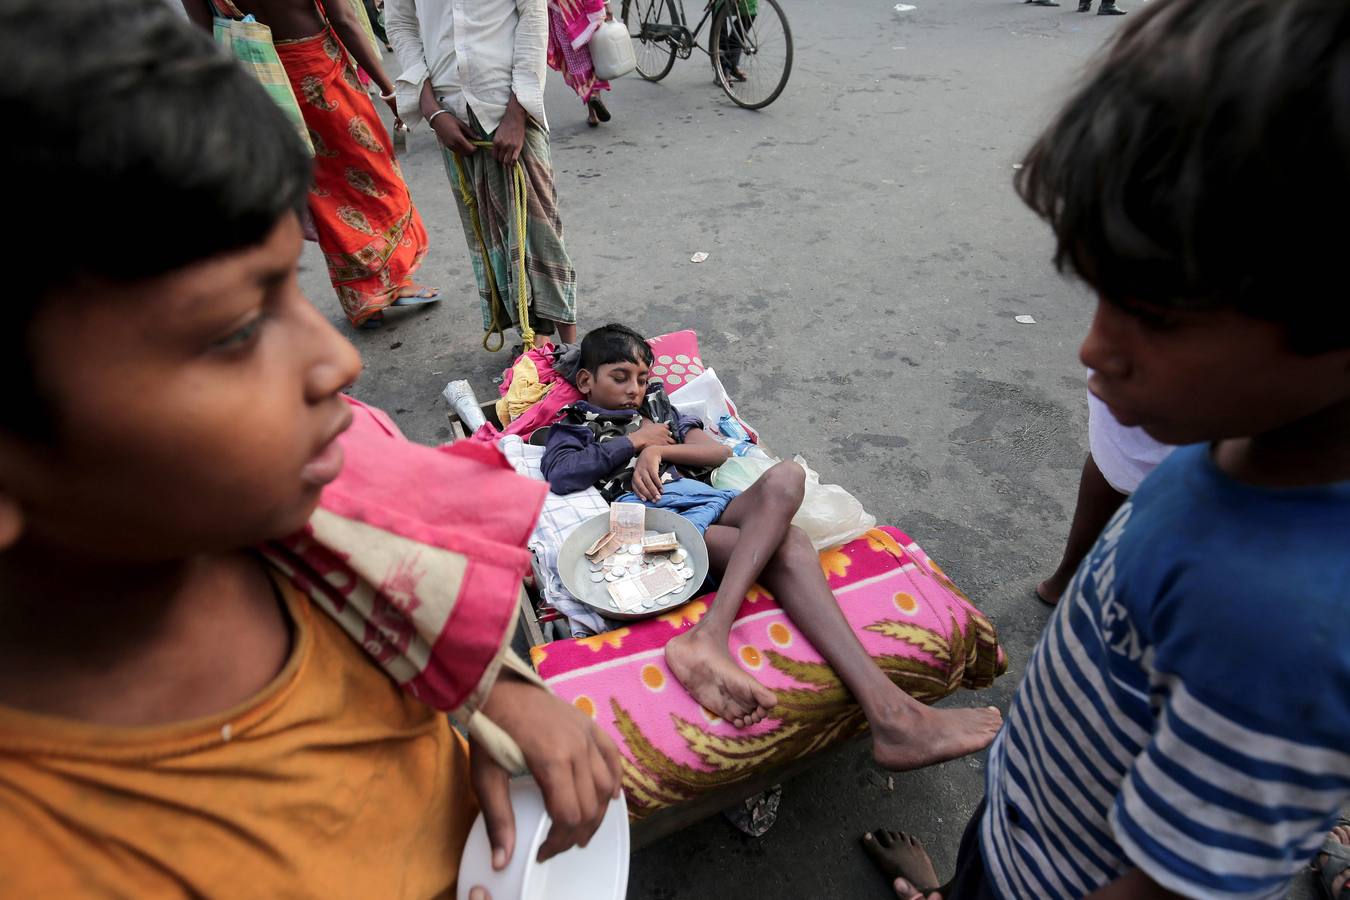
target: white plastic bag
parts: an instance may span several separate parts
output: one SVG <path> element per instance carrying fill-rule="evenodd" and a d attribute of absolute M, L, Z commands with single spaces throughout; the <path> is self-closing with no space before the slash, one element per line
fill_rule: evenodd
<path fill-rule="evenodd" d="M 847 543 L 876 526 L 876 519 L 865 511 L 861 503 L 841 486 L 821 483 L 818 475 L 799 454 L 793 459 L 807 473 L 803 503 L 791 522 L 807 533 L 815 549 L 821 550 Z M 745 490 L 778 461 L 752 457 L 733 457 L 713 473 L 713 486 L 721 489 Z"/>
<path fill-rule="evenodd" d="M 732 415 L 752 435 L 758 440 L 757 432 L 738 415 L 734 404 L 728 396 L 714 369 L 707 368 L 697 376 L 671 392 L 669 396 L 671 402 L 680 413 L 699 418 L 703 421 L 705 429 L 711 435 L 719 434 L 718 423 L 724 415 Z"/>
<path fill-rule="evenodd" d="M 810 538 L 815 549 L 822 550 L 840 545 L 857 538 L 876 526 L 877 520 L 865 510 L 860 502 L 841 486 L 821 483 L 817 472 L 810 468 L 802 456 L 796 455 L 793 460 L 806 471 L 806 488 L 803 503 L 792 523 L 804 530 Z"/>

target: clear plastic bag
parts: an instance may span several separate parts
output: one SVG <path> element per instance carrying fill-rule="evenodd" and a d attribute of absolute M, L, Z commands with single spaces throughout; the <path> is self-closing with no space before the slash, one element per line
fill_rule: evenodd
<path fill-rule="evenodd" d="M 805 495 L 801 506 L 792 523 L 805 531 L 816 549 L 821 550 L 843 544 L 860 536 L 876 526 L 876 519 L 865 510 L 860 501 L 839 485 L 821 483 L 817 472 L 810 467 L 801 455 L 793 458 L 806 472 Z M 751 486 L 763 473 L 776 464 L 777 460 L 748 457 L 732 457 L 713 474 L 713 486 L 722 489 L 744 490 Z"/>
<path fill-rule="evenodd" d="M 839 485 L 821 483 L 818 475 L 799 454 L 793 460 L 806 471 L 806 488 L 803 503 L 792 523 L 804 530 L 810 538 L 814 547 L 818 550 L 834 547 L 855 539 L 876 526 L 877 520 L 865 510 L 860 501 Z"/>

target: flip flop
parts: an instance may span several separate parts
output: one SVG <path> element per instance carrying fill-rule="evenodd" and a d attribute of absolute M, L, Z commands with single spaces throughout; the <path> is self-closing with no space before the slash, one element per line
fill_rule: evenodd
<path fill-rule="evenodd" d="M 389 305 L 399 307 L 422 305 L 437 302 L 439 301 L 441 294 L 440 289 L 427 289 L 427 290 L 411 296 L 398 298 Z"/>
<path fill-rule="evenodd" d="M 588 108 L 594 112 L 598 120 L 603 123 L 611 120 L 612 116 L 603 102 L 597 97 L 588 102 Z"/>

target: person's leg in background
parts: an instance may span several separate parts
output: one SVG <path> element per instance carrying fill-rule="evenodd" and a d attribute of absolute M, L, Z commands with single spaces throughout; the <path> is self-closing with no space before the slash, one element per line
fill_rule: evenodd
<path fill-rule="evenodd" d="M 1049 604 L 1056 604 L 1106 524 L 1128 497 L 1111 487 L 1089 453 L 1084 464 L 1080 480 L 1076 503 L 1065 548 L 1060 562 L 1054 573 L 1035 587 L 1037 598 Z"/>
<path fill-rule="evenodd" d="M 1088 426 L 1090 452 L 1082 470 L 1077 499 L 1063 556 L 1054 573 L 1035 587 L 1037 598 L 1054 605 L 1069 585 L 1077 569 L 1113 515 L 1150 472 L 1171 452 L 1172 448 L 1157 441 L 1140 428 L 1121 425 L 1102 402 L 1088 392 L 1089 421 Z"/>

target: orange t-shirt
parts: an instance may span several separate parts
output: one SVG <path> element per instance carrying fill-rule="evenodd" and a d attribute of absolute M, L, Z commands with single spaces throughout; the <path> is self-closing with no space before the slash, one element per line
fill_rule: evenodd
<path fill-rule="evenodd" d="M 151 897 L 180 896 L 418 898 L 453 895 L 461 852 L 478 809 L 469 782 L 467 746 L 442 715 L 403 693 L 340 628 L 290 585 L 282 587 L 293 626 L 293 648 L 285 667 L 261 693 L 226 713 L 180 724 L 140 728 L 106 728 L 0 708 L 0 897 Z"/>

